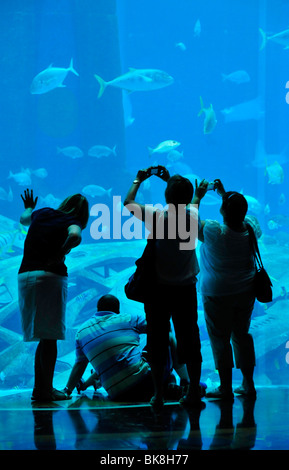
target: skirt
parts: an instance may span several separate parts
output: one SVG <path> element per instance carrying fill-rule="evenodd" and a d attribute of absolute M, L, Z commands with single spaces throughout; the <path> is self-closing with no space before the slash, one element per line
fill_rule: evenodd
<path fill-rule="evenodd" d="M 42 271 L 31 271 L 18 274 L 18 298 L 24 341 L 39 341 L 42 339 L 65 340 L 65 315 L 67 295 L 67 277 L 54 274 L 50 272 Z"/>

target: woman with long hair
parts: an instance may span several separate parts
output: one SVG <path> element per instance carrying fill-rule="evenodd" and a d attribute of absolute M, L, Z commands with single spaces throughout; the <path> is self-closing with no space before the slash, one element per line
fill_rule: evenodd
<path fill-rule="evenodd" d="M 86 227 L 89 216 L 88 200 L 80 194 L 75 194 L 66 198 L 56 210 L 48 207 L 34 211 L 38 197 L 34 199 L 33 190 L 26 189 L 21 197 L 24 204 L 24 210 L 20 218 L 20 224 L 30 227 L 25 240 L 23 257 L 18 274 L 18 282 L 19 304 L 24 341 L 39 341 L 35 355 L 35 379 L 32 400 L 41 401 L 52 401 L 63 400 L 69 398 L 64 393 L 53 388 L 53 378 L 57 355 L 57 340 L 65 340 L 65 315 L 67 292 L 67 268 L 65 264 L 65 256 L 72 249 L 80 244 L 82 230 Z"/>

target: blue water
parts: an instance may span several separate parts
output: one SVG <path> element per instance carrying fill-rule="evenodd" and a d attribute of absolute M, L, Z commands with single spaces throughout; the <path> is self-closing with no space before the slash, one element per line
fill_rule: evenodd
<path fill-rule="evenodd" d="M 157 163 L 167 166 L 171 174 L 194 175 L 208 179 L 221 178 L 227 190 L 242 191 L 249 201 L 249 213 L 258 217 L 263 234 L 260 245 L 265 265 L 274 281 L 274 303 L 266 306 L 256 303 L 252 324 L 257 356 L 256 384 L 288 383 L 289 359 L 288 301 L 285 296 L 289 287 L 288 265 L 289 255 L 288 166 L 289 156 L 288 137 L 289 105 L 286 101 L 289 51 L 269 37 L 288 29 L 289 1 L 250 1 L 144 0 L 90 1 L 74 2 L 63 0 L 21 2 L 14 0 L 0 5 L 1 110 L 0 119 L 1 144 L 0 149 L 0 257 L 0 387 L 21 386 L 31 387 L 33 383 L 33 353 L 35 346 L 22 343 L 17 297 L 17 272 L 22 255 L 25 232 L 18 222 L 23 207 L 20 195 L 28 185 L 39 198 L 38 208 L 48 204 L 54 207 L 69 194 L 80 192 L 88 185 L 98 185 L 106 191 L 103 195 L 88 196 L 90 205 L 103 204 L 113 212 L 113 195 L 122 201 L 138 170 Z M 92 314 L 99 296 L 110 291 L 120 296 L 122 310 L 143 309 L 124 298 L 123 285 L 143 247 L 142 242 L 124 240 L 123 236 L 113 239 L 112 218 L 98 241 L 92 237 L 91 228 L 96 218 L 95 212 L 83 234 L 83 242 L 67 259 L 69 270 L 68 339 L 59 346 L 57 373 L 60 385 L 64 385 L 74 358 L 74 335 L 77 327 Z M 157 90 L 128 93 L 112 86 L 106 88 L 102 97 L 98 99 L 99 86 L 94 73 L 109 81 L 131 69 L 161 69 L 174 78 L 174 84 Z M 63 86 L 41 94 L 30 94 L 30 87 L 34 77 L 49 66 L 68 68 L 71 58 L 79 77 L 69 71 Z M 200 298 L 199 319 L 204 358 L 203 379 L 212 382 L 217 380 L 211 357 Z M 152 176 L 149 187 L 141 188 L 138 197 L 142 203 L 164 203 L 164 183 Z M 174 162 L 167 153 L 149 156 L 148 147 L 154 148 L 166 139 L 181 142 Z M 201 205 L 201 218 L 220 219 L 218 198 L 210 194 Z M 199 116 L 201 96 L 205 108 L 213 107 L 218 122 L 210 133 L 204 134 L 204 112 Z M 89 156 L 88 151 L 94 145 L 116 146 L 115 153 L 98 158 Z M 75 159 L 59 150 L 72 146 L 81 149 L 84 156 Z M 10 172 L 32 179 L 27 185 L 9 177 Z M 265 46 L 261 51 L 262 39 L 259 27 L 268 35 Z"/>

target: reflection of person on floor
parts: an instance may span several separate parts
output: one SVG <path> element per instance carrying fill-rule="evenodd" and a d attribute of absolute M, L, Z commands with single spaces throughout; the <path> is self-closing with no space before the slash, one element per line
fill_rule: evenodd
<path fill-rule="evenodd" d="M 150 368 L 143 355 L 140 335 L 146 333 L 146 322 L 144 316 L 119 313 L 120 306 L 119 301 L 115 296 L 105 295 L 99 299 L 96 314 L 81 326 L 76 335 L 76 360 L 65 388 L 66 393 L 71 394 L 84 374 L 88 363 L 92 365 L 95 371 L 81 387 L 82 391 L 91 385 L 96 387 L 101 384 L 108 394 L 110 399 L 115 400 L 135 401 L 148 400 L 153 390 L 153 386 Z"/>
<path fill-rule="evenodd" d="M 37 201 L 37 196 L 34 200 L 33 192 L 26 189 L 22 198 L 25 207 L 20 219 L 21 224 L 29 227 L 24 246 L 24 252 L 18 275 L 18 293 L 24 341 L 38 341 L 35 357 L 35 379 L 32 400 L 43 401 L 52 401 L 63 400 L 69 398 L 63 392 L 53 389 L 53 381 L 54 371 L 57 355 L 57 340 L 65 340 L 65 316 L 67 289 L 67 268 L 65 264 L 65 257 L 67 253 L 81 242 L 81 233 L 88 223 L 89 212 L 87 199 L 79 193 L 68 197 L 61 203 L 57 210 L 48 207 L 34 211 Z"/>

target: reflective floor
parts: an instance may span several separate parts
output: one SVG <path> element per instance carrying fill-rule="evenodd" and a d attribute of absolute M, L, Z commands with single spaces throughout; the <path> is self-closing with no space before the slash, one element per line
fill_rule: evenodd
<path fill-rule="evenodd" d="M 258 388 L 257 401 L 252 401 L 235 397 L 234 404 L 204 399 L 204 408 L 200 411 L 187 411 L 175 402 L 167 403 L 161 412 L 155 413 L 147 403 L 132 404 L 128 403 L 117 404 L 106 400 L 101 396 L 95 396 L 89 390 L 81 396 L 74 394 L 72 400 L 50 404 L 30 404 L 31 390 L 11 390 L 0 392 L 0 450 L 99 450 L 98 459 L 107 458 L 107 451 L 128 451 L 133 450 L 154 451 L 177 451 L 183 455 L 195 450 L 255 449 L 260 450 L 289 450 L 289 388 L 283 387 Z"/>

